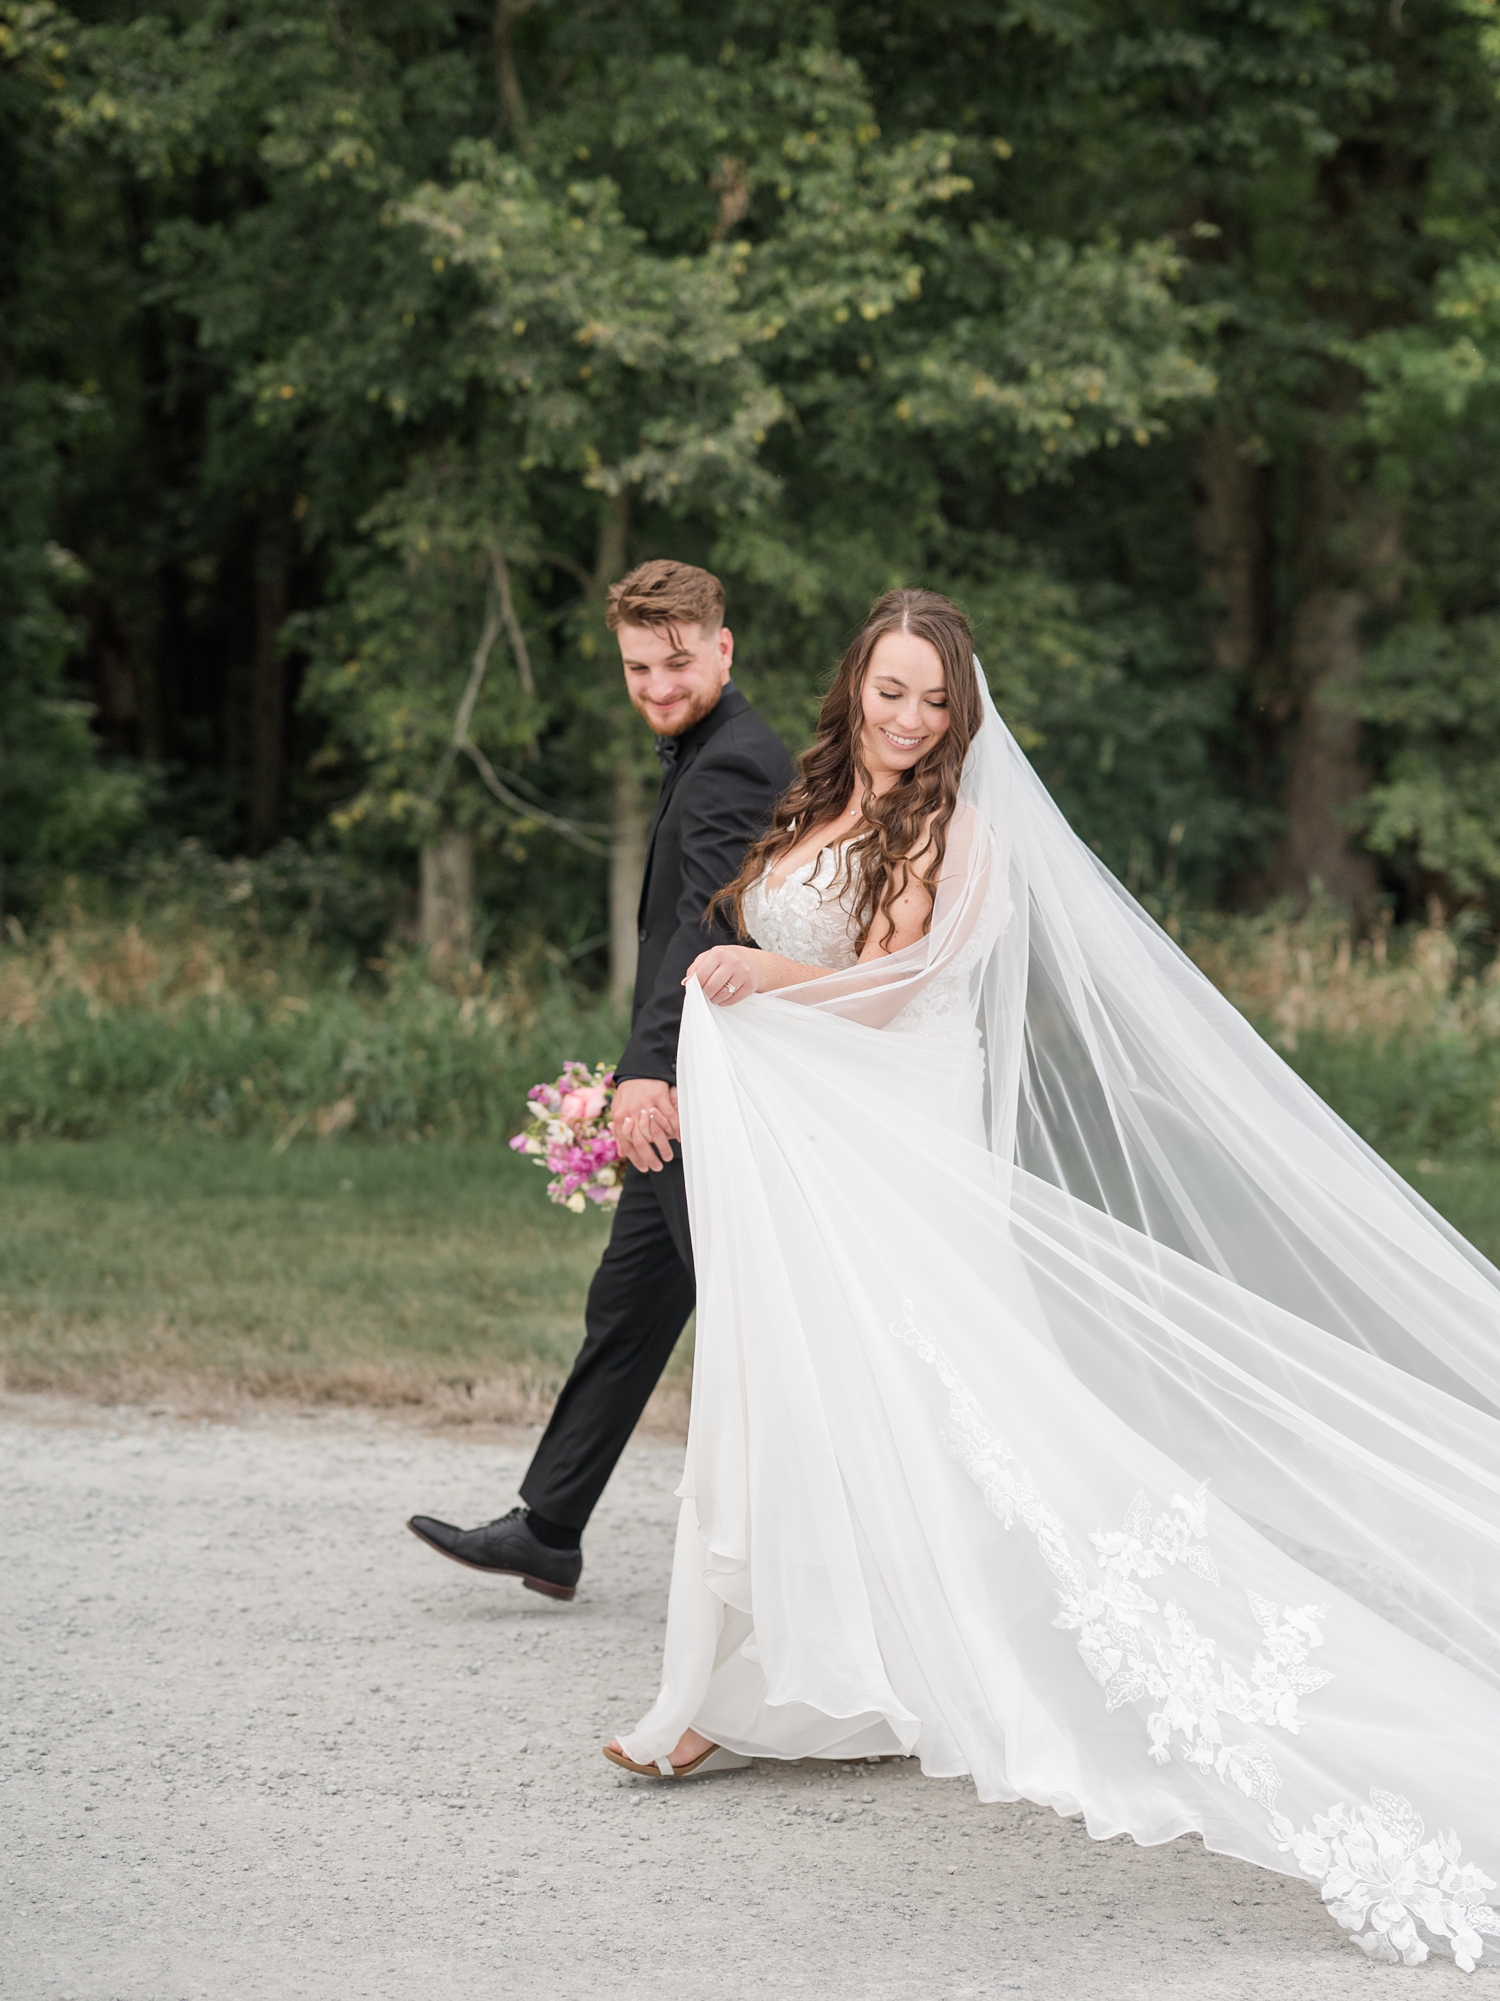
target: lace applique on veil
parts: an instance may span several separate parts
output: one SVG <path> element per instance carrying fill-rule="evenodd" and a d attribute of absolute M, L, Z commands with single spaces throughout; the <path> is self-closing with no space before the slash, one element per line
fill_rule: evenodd
<path fill-rule="evenodd" d="M 1430 1956 L 1420 1930 L 1448 1942 L 1462 1971 L 1473 1971 L 1483 1952 L 1483 1936 L 1500 1936 L 1500 1915 L 1485 1899 L 1495 1880 L 1464 1860 L 1456 1831 L 1426 1837 L 1423 1820 L 1406 1797 L 1372 1786 L 1369 1805 L 1338 1802 L 1301 1830 L 1275 1807 L 1283 1783 L 1270 1749 L 1255 1738 L 1226 1743 L 1219 1719 L 1297 1734 L 1310 1720 L 1299 1712 L 1299 1698 L 1326 1687 L 1335 1677 L 1307 1661 L 1310 1650 L 1321 1646 L 1327 1606 L 1281 1606 L 1251 1590 L 1245 1595 L 1262 1637 L 1247 1679 L 1172 1599 L 1161 1608 L 1140 1583 L 1180 1565 L 1215 1588 L 1220 1581 L 1207 1540 L 1207 1481 L 1154 1517 L 1144 1493 L 1137 1496 L 1121 1529 L 1092 1532 L 1093 1557 L 1081 1556 L 1007 1443 L 994 1432 L 943 1350 L 918 1327 L 910 1300 L 891 1332 L 935 1371 L 949 1395 L 949 1423 L 942 1442 L 979 1488 L 989 1509 L 1009 1530 L 1020 1518 L 1056 1581 L 1060 1628 L 1078 1633 L 1078 1654 L 1103 1691 L 1106 1710 L 1146 1701 L 1159 1705 L 1147 1716 L 1148 1754 L 1160 1764 L 1176 1755 L 1206 1774 L 1211 1773 L 1270 1810 L 1272 1840 L 1315 1882 L 1330 1913 L 1373 1960 L 1417 1966 Z"/>

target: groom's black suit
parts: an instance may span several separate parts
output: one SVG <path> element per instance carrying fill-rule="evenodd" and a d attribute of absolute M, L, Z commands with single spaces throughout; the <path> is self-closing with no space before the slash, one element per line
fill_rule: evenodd
<path fill-rule="evenodd" d="M 739 872 L 747 845 L 766 829 L 773 804 L 794 775 L 785 746 L 730 682 L 714 709 L 679 738 L 658 740 L 664 775 L 649 834 L 639 913 L 638 960 L 630 1040 L 616 1070 L 617 1079 L 654 1078 L 675 1084 L 684 973 L 698 953 L 734 935 L 721 914 L 705 920 L 708 901 Z M 674 1146 L 672 1164 L 650 1174 L 628 1166 L 610 1240 L 588 1294 L 585 1340 L 522 1486 L 522 1499 L 545 1522 L 582 1531 L 692 1311 L 696 1291 L 681 1151 Z"/>

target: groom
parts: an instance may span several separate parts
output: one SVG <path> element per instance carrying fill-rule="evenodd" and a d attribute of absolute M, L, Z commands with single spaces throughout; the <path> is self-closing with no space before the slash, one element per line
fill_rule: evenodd
<path fill-rule="evenodd" d="M 608 1245 L 587 1297 L 585 1340 L 520 1489 L 526 1505 L 484 1526 L 466 1531 L 425 1516 L 413 1516 L 408 1527 L 435 1550 L 472 1567 L 521 1578 L 529 1588 L 571 1600 L 582 1570 L 581 1533 L 693 1309 L 695 1286 L 675 1083 L 684 973 L 699 952 L 732 936 L 723 917 L 705 918 L 710 898 L 739 873 L 747 847 L 768 825 L 772 806 L 794 776 L 787 749 L 730 681 L 734 636 L 723 622 L 724 592 L 717 578 L 690 565 L 659 559 L 640 566 L 609 590 L 606 621 L 619 640 L 628 699 L 653 730 L 663 775 L 650 831 L 638 915 L 639 948 L 630 1040 L 617 1066 L 611 1128 L 628 1166 Z"/>

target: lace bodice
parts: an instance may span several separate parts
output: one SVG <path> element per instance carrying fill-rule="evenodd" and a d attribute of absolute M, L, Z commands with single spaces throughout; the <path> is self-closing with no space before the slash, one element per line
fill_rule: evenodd
<path fill-rule="evenodd" d="M 804 964 L 843 970 L 857 963 L 849 889 L 835 893 L 839 847 L 824 847 L 816 857 L 771 887 L 769 868 L 744 896 L 744 922 L 759 947 Z M 960 952 L 952 965 L 933 978 L 887 1025 L 893 1031 L 978 1038 L 969 989 L 969 954 Z"/>

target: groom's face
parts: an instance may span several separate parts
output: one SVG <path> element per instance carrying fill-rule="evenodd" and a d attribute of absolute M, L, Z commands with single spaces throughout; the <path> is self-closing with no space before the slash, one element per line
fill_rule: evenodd
<path fill-rule="evenodd" d="M 670 628 L 621 625 L 617 631 L 629 700 L 658 736 L 680 736 L 716 706 L 733 664 L 733 637 L 726 625 L 706 632 L 697 624 L 680 624 Z"/>

